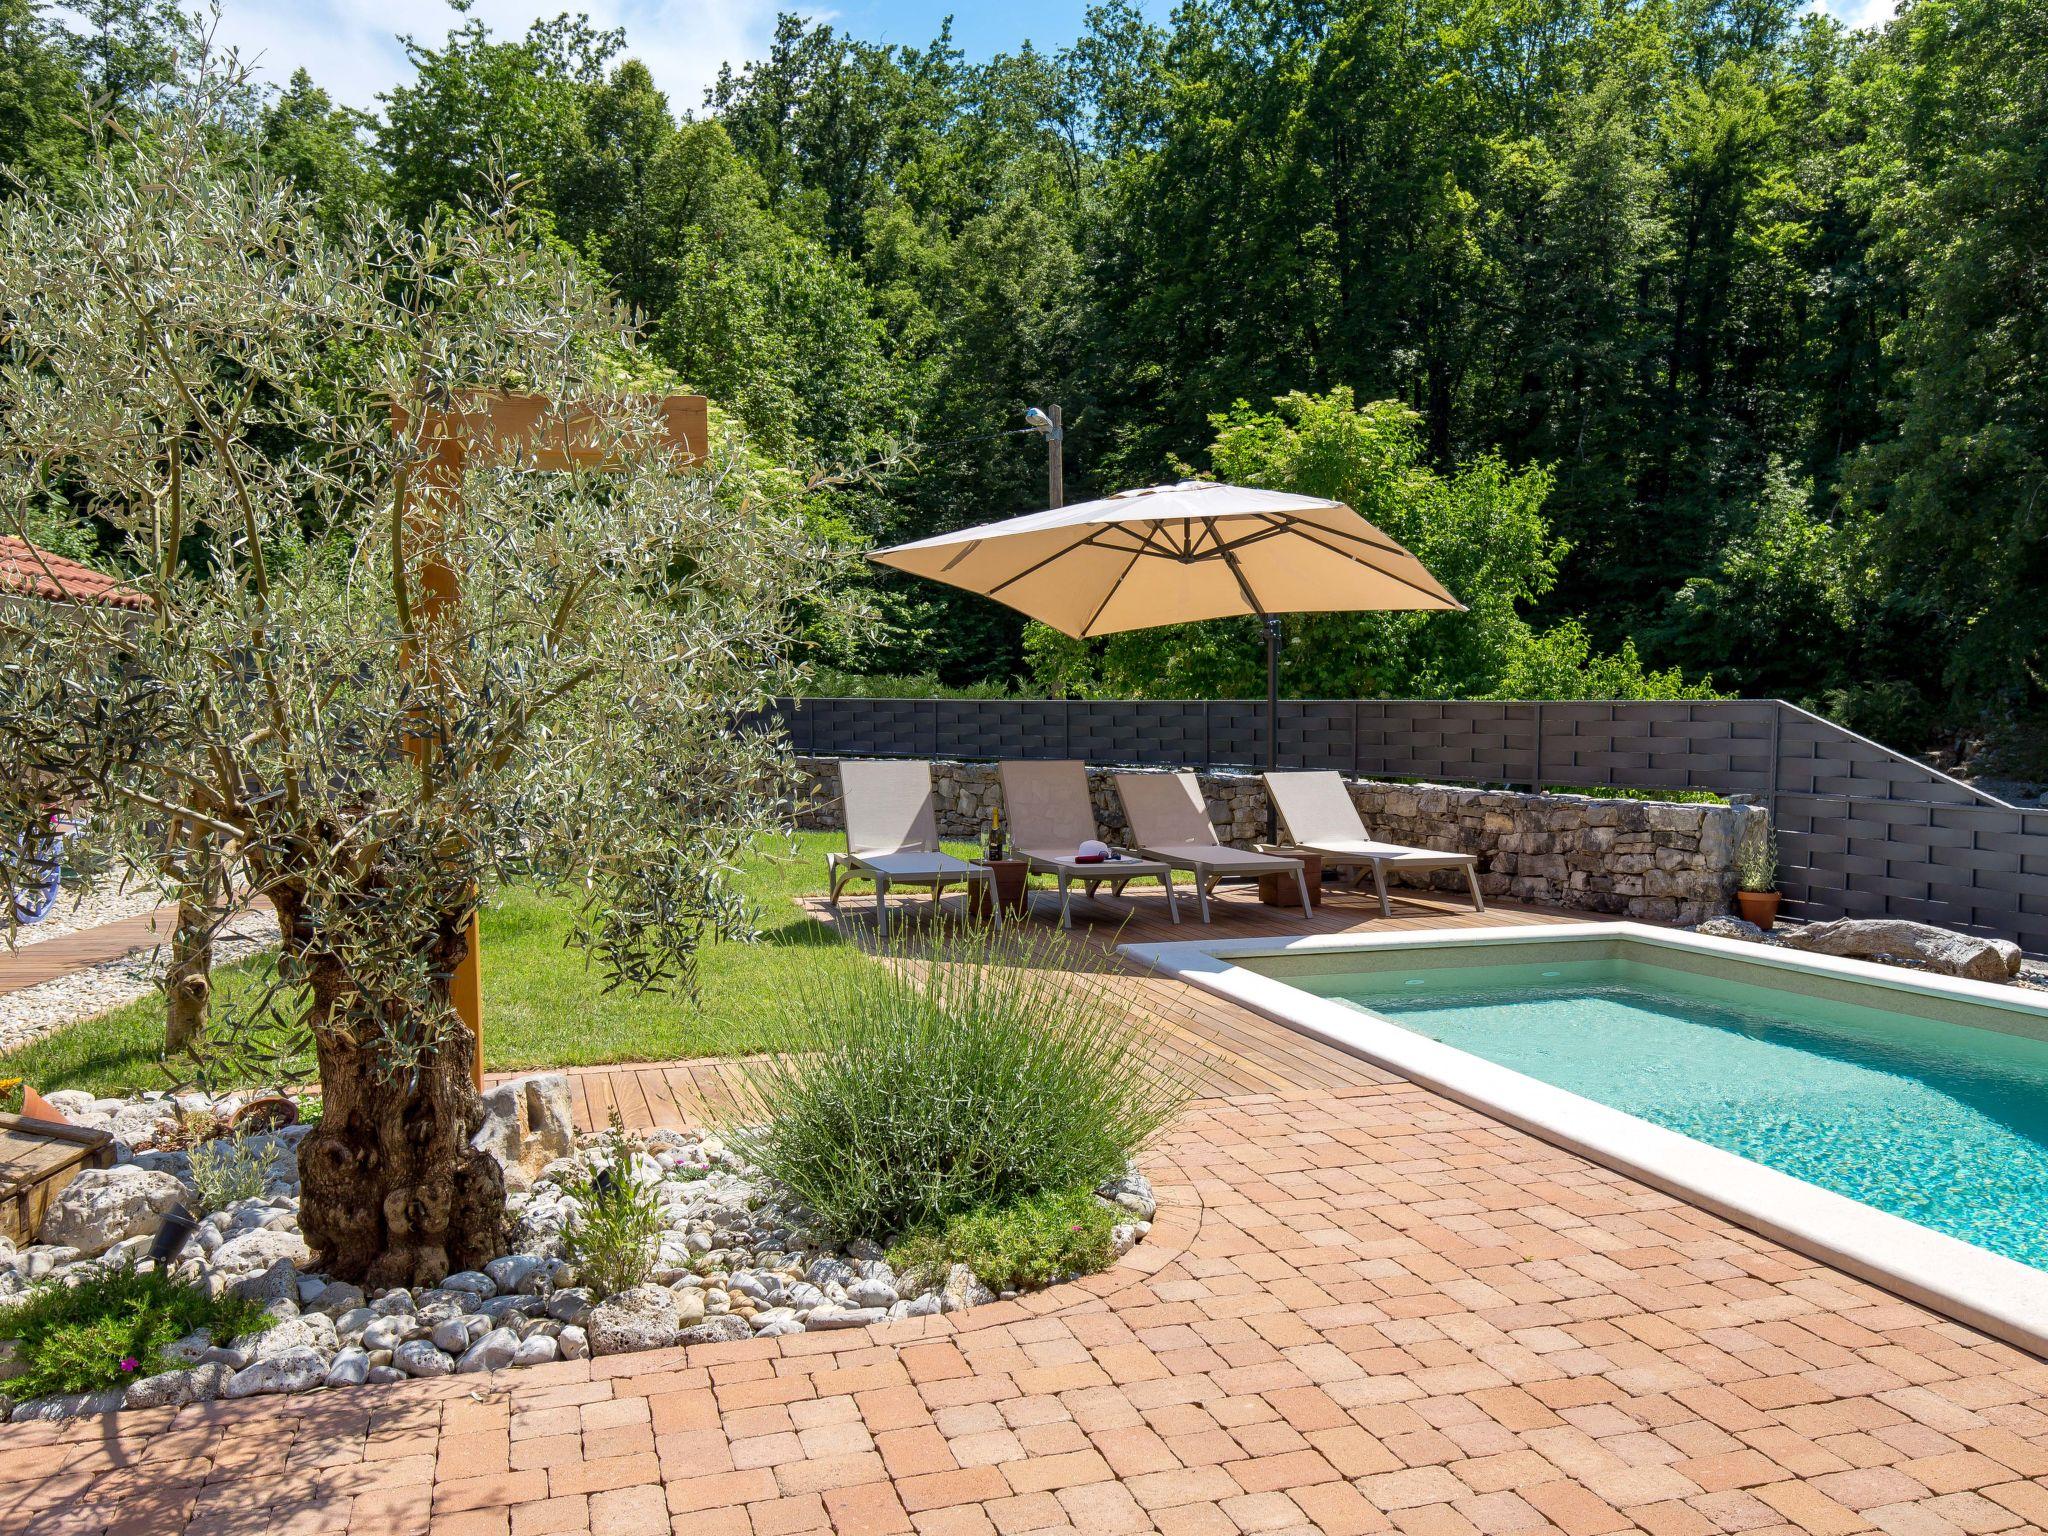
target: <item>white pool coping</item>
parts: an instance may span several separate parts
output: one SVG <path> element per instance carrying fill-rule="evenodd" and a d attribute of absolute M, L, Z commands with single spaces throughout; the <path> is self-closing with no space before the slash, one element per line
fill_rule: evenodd
<path fill-rule="evenodd" d="M 1120 946 L 1123 954 L 1607 1166 L 1615 1168 L 1826 1262 L 2039 1355 L 2048 1356 L 2048 1273 L 1439 1042 L 1346 1004 L 1319 997 L 1234 963 L 1239 957 L 1621 939 L 1726 958 L 1747 967 L 1781 968 L 1997 1007 L 2036 1016 L 2048 1038 L 2048 1005 L 2029 1000 L 2043 994 L 1627 922 L 1577 922 L 1377 934 L 1324 934 L 1291 939 L 1215 939 Z"/>

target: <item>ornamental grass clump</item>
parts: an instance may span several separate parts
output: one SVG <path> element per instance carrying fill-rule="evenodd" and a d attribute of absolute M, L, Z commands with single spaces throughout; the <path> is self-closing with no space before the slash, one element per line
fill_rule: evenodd
<path fill-rule="evenodd" d="M 791 1000 L 783 1049 L 748 1068 L 747 1125 L 731 1127 L 729 1138 L 744 1155 L 811 1209 L 824 1228 L 840 1236 L 882 1239 L 937 1226 L 965 1211 L 999 1209 L 1041 1193 L 1095 1186 L 1122 1173 L 1134 1151 L 1171 1119 L 1188 1095 L 1188 1084 L 1098 977 L 1072 969 L 1077 950 L 1063 940 L 1017 928 L 996 933 L 941 934 L 909 954 L 842 972 L 815 973 Z"/>

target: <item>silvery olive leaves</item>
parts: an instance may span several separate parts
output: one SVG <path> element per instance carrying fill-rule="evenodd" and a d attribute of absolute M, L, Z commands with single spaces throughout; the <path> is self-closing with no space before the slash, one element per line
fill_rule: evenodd
<path fill-rule="evenodd" d="M 27 884 L 52 810 L 83 820 L 67 858 L 81 870 L 127 862 L 155 873 L 166 894 L 228 917 L 261 895 L 277 903 L 285 934 L 282 985 L 315 1026 L 375 1037 L 394 1070 L 418 1061 L 446 1026 L 448 972 L 466 916 L 496 883 L 517 878 L 582 892 L 591 946 L 619 985 L 686 983 L 701 938 L 745 926 L 726 877 L 748 835 L 774 823 L 783 786 L 773 741 L 740 725 L 784 668 L 789 616 L 820 572 L 779 477 L 717 431 L 706 463 L 686 470 L 657 431 L 653 403 L 616 387 L 635 367 L 625 319 L 576 261 L 505 208 L 469 208 L 409 230 L 366 208 L 336 227 L 215 133 L 239 82 L 201 75 L 163 116 L 106 142 L 78 182 L 0 204 L 0 532 L 28 534 L 52 509 L 98 531 L 103 564 L 148 598 L 148 612 L 0 600 L 0 888 Z M 458 497 L 421 494 L 432 446 L 414 425 L 489 388 L 573 402 L 602 468 L 542 473 L 518 458 L 468 469 Z M 460 598 L 436 600 L 443 571 Z"/>

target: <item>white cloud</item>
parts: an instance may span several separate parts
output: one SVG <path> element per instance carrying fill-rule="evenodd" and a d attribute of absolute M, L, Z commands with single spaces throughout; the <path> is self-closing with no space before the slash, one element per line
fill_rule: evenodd
<path fill-rule="evenodd" d="M 455 11 L 416 0 L 223 0 L 217 40 L 257 66 L 264 81 L 281 87 L 301 65 L 338 100 L 366 109 L 374 108 L 377 94 L 411 76 L 398 35 L 404 32 L 437 47 L 448 28 L 462 19 Z M 723 62 L 741 62 L 765 53 L 779 5 L 770 0 L 477 0 L 470 13 L 503 39 L 522 36 L 533 19 L 586 10 L 597 27 L 624 27 L 629 52 L 645 62 L 675 111 L 695 110 Z"/>

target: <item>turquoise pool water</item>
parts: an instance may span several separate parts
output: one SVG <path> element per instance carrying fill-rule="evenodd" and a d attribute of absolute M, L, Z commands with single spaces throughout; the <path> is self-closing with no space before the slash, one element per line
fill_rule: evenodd
<path fill-rule="evenodd" d="M 2048 1042 L 1624 959 L 1311 975 L 1275 973 L 1289 985 L 1369 1011 L 1436 1040 L 2038 1268 L 2048 1269 Z"/>

